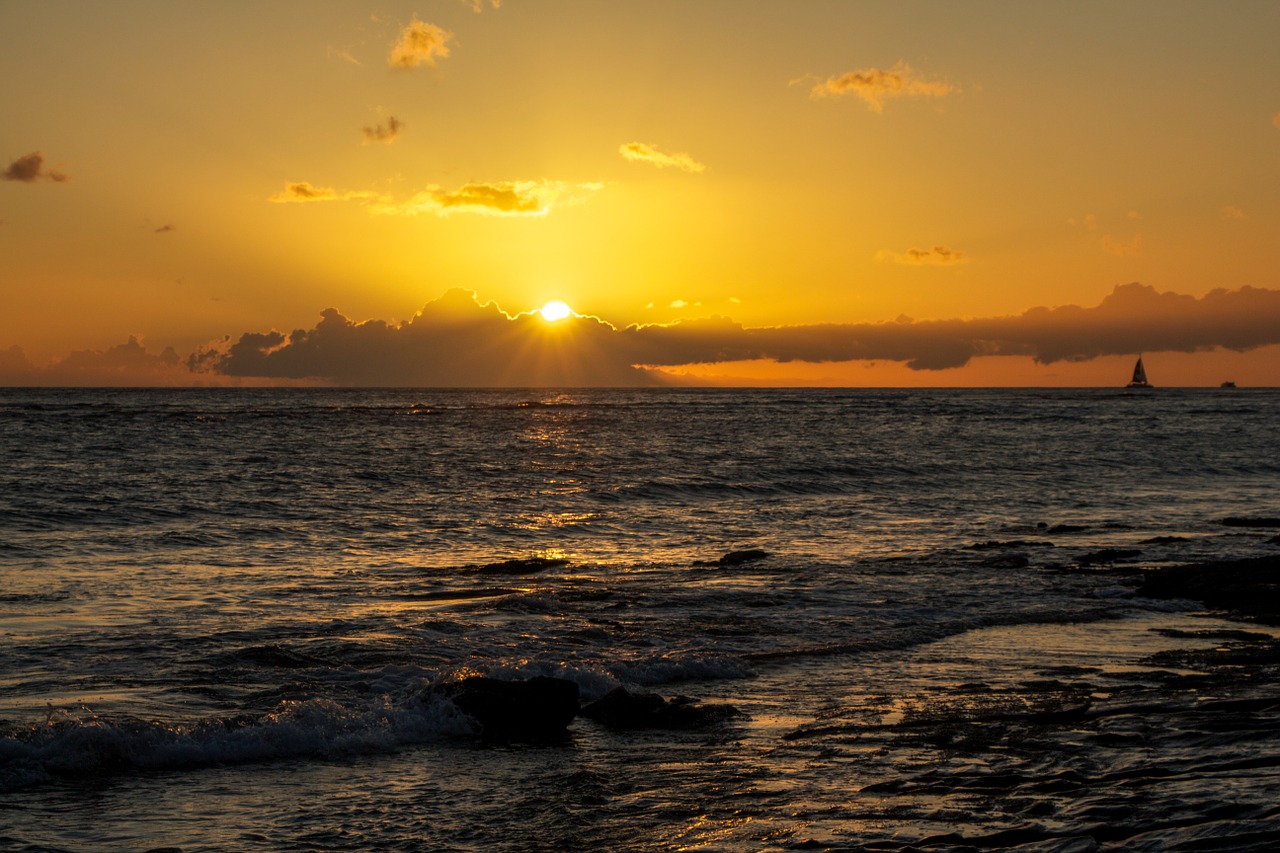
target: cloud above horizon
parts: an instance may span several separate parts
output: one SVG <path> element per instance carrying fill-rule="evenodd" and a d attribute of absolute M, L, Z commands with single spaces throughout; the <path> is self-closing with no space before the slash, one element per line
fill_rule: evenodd
<path fill-rule="evenodd" d="M 545 216 L 556 204 L 577 204 L 584 200 L 586 195 L 602 188 L 602 183 L 573 183 L 541 180 L 536 181 L 472 182 L 450 191 L 433 184 L 402 203 L 385 202 L 372 207 L 376 214 L 415 215 L 429 212 L 443 217 L 456 212 L 503 216 Z"/>
<path fill-rule="evenodd" d="M 648 163 L 663 168 L 670 166 L 687 172 L 698 173 L 706 169 L 705 165 L 697 161 L 688 154 L 683 152 L 668 154 L 662 152 L 650 145 L 638 142 L 632 142 L 621 145 L 618 152 L 628 161 Z"/>
<path fill-rule="evenodd" d="M 392 68 L 412 69 L 424 64 L 430 67 L 435 67 L 437 57 L 443 58 L 449 55 L 447 43 L 454 35 L 434 24 L 427 24 L 415 18 L 401 32 L 398 42 L 393 46 L 388 58 L 388 63 Z"/>
<path fill-rule="evenodd" d="M 882 262 L 891 262 L 904 265 L 954 265 L 966 263 L 970 260 L 965 253 L 940 245 L 935 245 L 931 249 L 925 250 L 913 248 L 901 253 L 885 250 L 877 251 L 876 260 Z"/>
<path fill-rule="evenodd" d="M 945 81 L 925 79 L 907 64 L 899 61 L 892 69 L 868 68 L 847 72 L 838 76 L 829 77 L 810 88 L 810 98 L 817 99 L 851 94 L 861 99 L 873 112 L 882 113 L 886 100 L 904 97 L 915 98 L 939 98 L 950 94 L 956 90 L 953 85 Z"/>
<path fill-rule="evenodd" d="M 246 333 L 205 346 L 179 364 L 175 354 L 148 355 L 136 340 L 101 353 L 78 352 L 44 369 L 30 366 L 17 348 L 0 352 L 0 383 L 33 384 L 121 377 L 130 364 L 172 384 L 244 382 L 315 383 L 362 386 L 619 386 L 663 383 L 662 368 L 762 359 L 786 362 L 892 361 L 921 372 L 957 368 L 981 356 L 1028 357 L 1043 365 L 1146 352 L 1244 351 L 1280 343 L 1280 291 L 1245 286 L 1237 290 L 1216 289 L 1200 297 L 1164 292 L 1137 283 L 1118 286 L 1096 306 L 1035 307 L 1017 315 L 986 318 L 749 328 L 722 316 L 619 329 L 596 317 L 577 315 L 552 325 L 533 312 L 510 316 L 492 302 L 482 304 L 471 291 L 453 288 L 406 322 L 352 321 L 333 308 L 326 309 L 313 329 Z"/>
<path fill-rule="evenodd" d="M 58 183 L 65 183 L 70 179 L 66 174 L 55 171 L 44 170 L 44 158 L 42 152 L 37 151 L 15 159 L 0 175 L 3 180 L 27 183 L 32 183 L 42 180 Z"/>
<path fill-rule="evenodd" d="M 380 143 L 389 144 L 395 141 L 399 135 L 404 123 L 393 116 L 389 116 L 385 124 L 379 123 L 371 127 L 367 126 L 363 128 L 363 138 L 365 144 L 375 144 Z"/>

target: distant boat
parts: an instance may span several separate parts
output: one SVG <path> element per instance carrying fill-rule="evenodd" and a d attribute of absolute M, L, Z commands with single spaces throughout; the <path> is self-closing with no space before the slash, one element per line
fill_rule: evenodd
<path fill-rule="evenodd" d="M 1145 371 L 1141 354 L 1135 365 L 1133 372 L 1132 379 L 1126 387 L 1132 389 L 1144 389 L 1153 387 L 1148 381 Z"/>
<path fill-rule="evenodd" d="M 1235 381 L 1223 381 L 1219 387 L 1223 389 L 1233 389 L 1237 387 Z"/>

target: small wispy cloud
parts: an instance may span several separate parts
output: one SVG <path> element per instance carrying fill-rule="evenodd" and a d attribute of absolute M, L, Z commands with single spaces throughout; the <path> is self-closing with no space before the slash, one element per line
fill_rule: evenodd
<path fill-rule="evenodd" d="M 412 69 L 424 64 L 430 67 L 435 67 L 437 57 L 442 58 L 449 56 L 449 49 L 447 43 L 454 35 L 434 24 L 425 23 L 415 18 L 402 31 L 398 42 L 394 45 L 388 58 L 389 65 L 394 68 Z"/>
<path fill-rule="evenodd" d="M 442 216 L 454 213 L 473 213 L 501 216 L 545 216 L 554 206 L 575 204 L 585 200 L 586 195 L 602 188 L 598 183 L 571 183 L 545 181 L 471 182 L 451 191 L 432 185 L 402 203 L 386 203 L 375 206 L 374 212 L 398 215 L 415 215 L 423 213 L 434 213 Z"/>
<path fill-rule="evenodd" d="M 385 124 L 380 123 L 371 127 L 367 126 L 363 128 L 364 144 L 393 143 L 398 137 L 405 124 L 391 115 Z"/>
<path fill-rule="evenodd" d="M 3 180 L 30 183 L 45 180 L 57 183 L 63 183 L 69 180 L 68 176 L 60 172 L 45 170 L 44 165 L 44 158 L 41 152 L 37 151 L 15 159 L 0 175 Z"/>
<path fill-rule="evenodd" d="M 461 0 L 462 3 L 472 9 L 473 12 L 478 13 L 483 12 L 486 6 L 485 0 Z M 502 0 L 488 0 L 488 6 L 493 9 L 497 9 L 501 8 Z"/>
<path fill-rule="evenodd" d="M 1243 210 L 1238 207 L 1232 205 L 1228 205 L 1220 209 L 1220 217 L 1225 220 L 1234 221 L 1242 221 L 1248 218 Z"/>
<path fill-rule="evenodd" d="M 813 86 L 810 93 L 811 98 L 837 97 L 852 94 L 864 101 L 870 109 L 878 113 L 882 112 L 886 100 L 903 97 L 916 98 L 940 98 L 956 91 L 956 87 L 946 81 L 925 79 L 905 63 L 899 63 L 891 69 L 866 68 L 831 77 Z"/>
<path fill-rule="evenodd" d="M 954 265 L 966 263 L 970 260 L 965 253 L 940 245 L 936 245 L 929 249 L 912 248 L 900 253 L 887 250 L 882 250 L 876 253 L 876 260 L 882 262 L 889 262 L 906 265 Z"/>
<path fill-rule="evenodd" d="M 336 57 L 347 63 L 360 67 L 364 65 L 351 53 L 349 49 L 341 49 L 328 47 L 328 55 L 331 57 Z"/>
<path fill-rule="evenodd" d="M 633 162 L 644 162 L 663 168 L 670 166 L 688 172 L 697 173 L 705 170 L 706 166 L 685 153 L 665 154 L 649 144 L 637 142 L 632 142 L 621 145 L 618 152 L 626 159 Z"/>
<path fill-rule="evenodd" d="M 171 224 L 166 224 L 162 226 L 154 229 L 154 233 L 160 234 L 169 233 L 174 231 L 177 229 Z"/>
<path fill-rule="evenodd" d="M 1104 252 L 1113 256 L 1122 257 L 1140 255 L 1143 251 L 1143 235 L 1137 234 L 1127 240 L 1106 236 L 1102 237 L 1100 242 Z"/>
<path fill-rule="evenodd" d="M 285 203 L 296 202 L 301 203 L 337 200 L 339 197 L 332 187 L 317 187 L 307 182 L 288 182 L 284 190 L 270 197 L 269 201 L 277 203 Z"/>

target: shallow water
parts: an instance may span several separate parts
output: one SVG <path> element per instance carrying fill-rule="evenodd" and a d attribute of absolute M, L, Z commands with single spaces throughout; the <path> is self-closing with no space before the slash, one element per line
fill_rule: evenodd
<path fill-rule="evenodd" d="M 1279 517 L 1278 392 L 1164 390 L 1139 396 L 1116 391 L 0 391 L 0 815 L 0 844 L 19 850 L 803 849 L 949 847 L 1266 849 L 1280 831 L 1270 664 L 1233 665 L 1171 650 L 1266 647 L 1269 631 L 1208 618 L 1194 604 L 1138 599 L 1133 571 L 1169 563 L 1273 553 L 1275 529 L 1223 527 L 1225 516 Z M 509 678 L 541 674 L 572 678 L 590 700 L 618 685 L 734 705 L 743 715 L 704 730 L 617 733 L 580 718 L 558 746 L 494 745 L 476 740 L 473 723 L 425 688 L 469 671 Z M 483 565 L 530 555 L 569 561 L 527 575 L 485 571 Z M 726 551 L 761 547 L 771 556 L 739 565 L 713 564 Z"/>

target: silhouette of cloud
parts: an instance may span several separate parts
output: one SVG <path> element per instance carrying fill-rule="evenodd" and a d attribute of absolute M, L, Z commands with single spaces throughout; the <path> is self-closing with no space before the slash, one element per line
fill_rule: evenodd
<path fill-rule="evenodd" d="M 391 115 L 385 124 L 380 123 L 370 127 L 363 127 L 364 144 L 383 143 L 393 143 L 397 138 L 405 124 Z"/>
<path fill-rule="evenodd" d="M 638 142 L 631 142 L 620 146 L 619 153 L 628 161 L 649 163 L 660 168 L 670 166 L 685 171 L 696 173 L 704 171 L 707 166 L 695 160 L 687 153 L 666 154 L 647 144 Z"/>
<path fill-rule="evenodd" d="M 920 77 L 909 65 L 900 62 L 891 69 L 868 68 L 848 72 L 825 80 L 813 86 L 810 93 L 811 98 L 817 99 L 852 94 L 864 101 L 870 109 L 878 113 L 882 112 L 885 100 L 902 97 L 919 98 L 925 97 L 932 98 L 943 97 L 955 91 L 955 87 L 945 81 L 929 80 Z"/>
<path fill-rule="evenodd" d="M 454 288 L 409 320 L 396 325 L 377 320 L 355 323 L 333 308 L 324 310 L 314 329 L 290 332 L 247 333 L 219 352 L 194 354 L 190 363 L 221 374 L 246 377 L 319 378 L 338 384 L 390 386 L 597 386 L 651 384 L 653 380 L 643 371 L 635 368 L 611 342 L 617 340 L 618 330 L 597 318 L 574 315 L 554 324 L 546 322 L 536 311 L 510 317 L 493 303 L 480 304 L 472 292 Z"/>
<path fill-rule="evenodd" d="M 0 175 L 4 180 L 28 183 L 44 180 L 59 183 L 67 182 L 70 177 L 60 172 L 44 170 L 44 158 L 41 152 L 37 151 L 15 159 Z"/>
<path fill-rule="evenodd" d="M 572 183 L 548 181 L 514 181 L 510 182 L 472 182 L 450 191 L 433 185 L 402 203 L 383 203 L 375 206 L 373 212 L 398 215 L 413 215 L 430 212 L 442 216 L 457 212 L 504 216 L 546 215 L 556 204 L 576 204 L 585 200 L 585 195 L 601 189 L 603 185 L 596 183 Z"/>
<path fill-rule="evenodd" d="M 398 42 L 394 45 L 388 58 L 389 65 L 394 68 L 412 69 L 424 64 L 431 67 L 435 66 L 437 57 L 443 58 L 449 55 L 448 41 L 452 38 L 452 34 L 433 24 L 427 24 L 415 18 L 402 31 Z"/>
<path fill-rule="evenodd" d="M 136 336 L 131 336 L 127 342 L 104 350 L 78 350 L 45 367 L 37 367 L 29 361 L 20 347 L 15 346 L 6 351 L 0 351 L 0 385 L 27 386 L 37 385 L 90 386 L 162 386 L 194 384 L 191 374 L 175 351 L 168 347 L 157 354 L 149 353 Z"/>
<path fill-rule="evenodd" d="M 1141 284 L 1120 285 L 1096 307 L 1038 307 L 1010 317 L 876 323 L 747 328 L 725 317 L 716 317 L 618 329 L 595 317 L 575 316 L 552 326 L 533 313 L 509 316 L 492 303 L 480 304 L 472 292 L 456 289 L 427 305 L 412 320 L 396 325 L 378 321 L 355 323 L 330 307 L 313 330 L 245 334 L 220 350 L 193 355 L 191 365 L 230 376 L 322 380 L 339 384 L 478 386 L 649 384 L 659 380 L 648 368 L 762 359 L 788 362 L 897 361 L 916 371 L 962 367 L 978 356 L 1023 356 L 1044 364 L 1145 351 L 1193 352 L 1222 348 L 1243 351 L 1280 342 L 1280 291 L 1245 287 L 1235 291 L 1215 290 L 1200 298 L 1157 291 Z"/>
<path fill-rule="evenodd" d="M 682 366 L 766 359 L 778 362 L 898 362 L 917 372 L 958 368 L 981 356 L 1017 356 L 1044 364 L 1088 361 L 1100 357 L 1163 352 L 1244 351 L 1280 343 L 1280 291 L 1248 287 L 1214 290 L 1200 297 L 1164 292 L 1137 283 L 1118 286 L 1096 306 L 1037 307 L 1013 316 L 923 321 L 902 317 L 891 322 L 750 328 L 720 316 L 655 325 L 618 328 L 598 318 L 576 314 L 555 323 L 546 322 L 537 311 L 511 315 L 467 290 L 452 289 L 405 322 L 354 321 L 329 307 L 312 329 L 245 333 L 208 344 L 182 360 L 172 349 L 150 354 L 137 338 L 103 351 L 80 350 L 46 367 L 33 366 L 19 347 L 0 350 L 0 385 L 121 385 L 316 384 L 363 386 L 510 387 L 549 386 L 624 386 L 660 384 L 671 379 L 661 371 Z"/>
<path fill-rule="evenodd" d="M 160 234 L 173 232 L 177 229 L 171 224 L 166 224 L 162 226 L 154 229 L 154 233 Z"/>
<path fill-rule="evenodd" d="M 894 263 L 906 265 L 954 265 L 966 263 L 970 260 L 963 252 L 952 250 L 945 246 L 935 245 L 931 249 L 925 250 L 913 248 L 901 253 L 884 250 L 877 252 L 876 257 L 877 261 Z"/>

